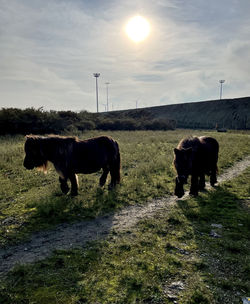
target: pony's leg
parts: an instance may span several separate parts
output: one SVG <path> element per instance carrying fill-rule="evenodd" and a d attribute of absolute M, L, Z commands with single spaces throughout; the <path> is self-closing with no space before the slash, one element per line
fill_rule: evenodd
<path fill-rule="evenodd" d="M 184 194 L 185 192 L 184 191 L 183 184 L 178 181 L 178 178 L 176 178 L 176 183 L 175 190 L 174 194 L 179 198 L 181 198 Z"/>
<path fill-rule="evenodd" d="M 73 173 L 72 172 L 69 176 L 69 177 L 71 184 L 71 196 L 77 196 L 78 194 L 78 182 L 77 175 Z"/>
<path fill-rule="evenodd" d="M 211 171 L 210 180 L 210 184 L 213 188 L 216 182 L 217 184 L 217 168 L 213 168 Z"/>
<path fill-rule="evenodd" d="M 199 190 L 204 190 L 205 186 L 205 174 L 200 174 L 199 179 L 199 185 L 198 183 Z"/>
<path fill-rule="evenodd" d="M 59 177 L 60 187 L 63 193 L 66 194 L 68 193 L 69 189 L 69 187 L 67 183 L 67 178 L 65 178 Z"/>
<path fill-rule="evenodd" d="M 111 178 L 111 182 L 109 186 L 109 189 L 111 189 L 116 186 L 116 185 L 120 183 L 120 156 L 119 154 L 117 158 L 110 166 L 110 172 Z"/>
<path fill-rule="evenodd" d="M 110 190 L 116 186 L 117 182 L 117 173 L 115 169 L 116 168 L 111 167 L 113 168 L 110 169 L 111 181 L 109 185 L 109 188 Z"/>
<path fill-rule="evenodd" d="M 109 172 L 109 169 L 107 168 L 103 168 L 103 172 L 100 178 L 99 183 L 100 187 L 103 187 L 106 182 L 107 176 Z"/>
<path fill-rule="evenodd" d="M 189 194 L 192 195 L 197 196 L 198 194 L 198 175 L 193 174 L 191 178 L 191 185 Z"/>

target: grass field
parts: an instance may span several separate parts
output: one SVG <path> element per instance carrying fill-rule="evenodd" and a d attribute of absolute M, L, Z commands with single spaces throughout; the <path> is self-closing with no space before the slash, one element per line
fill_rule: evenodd
<path fill-rule="evenodd" d="M 58 181 L 58 176 L 53 167 L 46 176 L 37 170 L 28 171 L 22 166 L 24 155 L 23 148 L 25 137 L 0 137 L 0 198 L 0 240 L 2 245 L 20 240 L 34 231 L 45 229 L 62 222 L 95 217 L 101 214 L 132 204 L 141 204 L 150 198 L 159 197 L 173 193 L 175 173 L 172 166 L 173 156 L 173 149 L 184 136 L 193 134 L 193 130 L 179 130 L 174 131 L 153 132 L 149 131 L 125 132 L 110 132 L 102 133 L 92 132 L 80 134 L 79 138 L 86 138 L 102 134 L 109 134 L 119 142 L 122 160 L 122 182 L 116 191 L 109 192 L 106 185 L 102 190 L 98 186 L 100 173 L 89 175 L 79 175 L 79 196 L 73 199 L 69 196 L 62 195 Z M 196 135 L 208 134 L 216 137 L 220 144 L 219 168 L 220 172 L 229 167 L 236 161 L 241 159 L 250 152 L 249 138 L 247 134 L 206 132 L 195 131 Z"/>
<path fill-rule="evenodd" d="M 239 177 L 217 188 L 216 191 L 203 193 L 196 198 L 181 201 L 168 213 L 158 213 L 153 219 L 143 220 L 135 227 L 123 233 L 111 234 L 106 241 L 91 243 L 83 250 L 58 251 L 48 259 L 31 265 L 16 267 L 1 284 L 0 293 L 0 303 L 14 304 L 18 303 L 73 303 L 171 303 L 178 299 L 178 303 L 241 303 L 241 297 L 250 294 L 249 278 L 250 274 L 248 249 L 249 245 L 249 223 L 250 169 Z M 98 174 L 81 176 L 79 194 L 77 198 L 61 195 L 56 174 L 53 169 L 46 175 L 36 171 L 27 171 L 22 166 L 24 137 L 1 137 L 0 165 L 1 201 L 0 205 L 1 237 L 2 245 L 6 246 L 11 243 L 21 241 L 35 231 L 48 228 L 62 222 L 90 218 L 133 204 L 142 204 L 150 198 L 173 194 L 175 172 L 172 167 L 173 149 L 182 137 L 192 134 L 199 135 L 208 135 L 216 137 L 220 144 L 219 168 L 220 172 L 250 153 L 249 135 L 245 133 L 222 133 L 179 130 L 163 132 L 123 132 L 101 133 L 110 135 L 119 142 L 122 158 L 122 183 L 116 191 L 108 192 L 107 187 L 101 190 L 98 186 Z M 95 136 L 98 132 L 80 134 L 80 138 Z M 213 237 L 211 231 L 215 232 L 218 237 Z M 220 224 L 215 228 L 211 224 Z"/>

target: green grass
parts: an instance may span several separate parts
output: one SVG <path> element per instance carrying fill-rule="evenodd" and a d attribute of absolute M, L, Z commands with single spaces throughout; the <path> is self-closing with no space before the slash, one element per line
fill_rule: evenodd
<path fill-rule="evenodd" d="M 170 212 L 162 211 L 150 219 L 140 221 L 137 226 L 120 234 L 112 234 L 104 241 L 91 243 L 84 249 L 57 251 L 49 258 L 31 265 L 19 266 L 9 273 L 5 281 L 1 281 L 0 298 L 4 303 L 9 304 L 29 303 L 42 304 L 58 303 L 62 304 L 97 303 L 172 303 L 170 297 L 175 297 L 179 304 L 224 303 L 241 303 L 241 297 L 250 295 L 250 268 L 249 245 L 250 216 L 249 209 L 250 187 L 249 183 L 250 175 L 250 167 L 241 176 L 218 187 L 213 191 L 205 192 L 196 198 L 191 198 L 185 201 L 179 200 L 177 205 L 172 208 Z M 211 230 L 215 230 L 220 237 L 216 238 L 211 236 Z M 179 286 L 176 290 L 171 288 L 174 282 Z M 211 224 L 221 224 L 220 228 L 212 227 Z"/>
<path fill-rule="evenodd" d="M 242 134 L 231 132 L 225 133 L 185 130 L 178 130 L 174 131 L 92 132 L 80 134 L 79 138 L 86 138 L 103 134 L 110 135 L 119 142 L 122 160 L 122 183 L 115 191 L 109 192 L 106 185 L 103 189 L 98 188 L 99 173 L 88 175 L 79 175 L 79 197 L 73 198 L 62 194 L 59 187 L 58 176 L 52 166 L 47 176 L 37 170 L 27 171 L 22 165 L 24 156 L 23 147 L 25 138 L 20 136 L 12 136 L 0 137 L 0 182 L 1 186 L 0 193 L 0 241 L 2 245 L 18 242 L 22 240 L 33 232 L 49 228 L 59 223 L 90 218 L 133 204 L 142 204 L 149 199 L 166 195 L 173 193 L 175 173 L 172 166 L 173 156 L 173 149 L 183 137 L 191 134 L 200 135 L 208 135 L 216 137 L 220 144 L 219 168 L 221 173 L 225 168 L 232 166 L 234 162 L 250 154 L 249 136 L 247 132 Z"/>

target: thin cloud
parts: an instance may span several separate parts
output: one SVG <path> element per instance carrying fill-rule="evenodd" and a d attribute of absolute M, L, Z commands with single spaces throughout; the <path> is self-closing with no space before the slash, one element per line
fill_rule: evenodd
<path fill-rule="evenodd" d="M 191 101 L 195 101 L 218 98 L 218 79 L 226 79 L 224 97 L 234 97 L 250 95 L 249 56 L 250 4 L 248 0 L 235 1 L 227 0 L 203 2 L 197 0 L 183 1 L 185 0 L 129 1 L 114 0 L 106 1 L 97 0 L 93 1 L 74 0 L 70 1 L 49 0 L 37 0 L 9 1 L 3 0 L 0 5 L 0 107 L 16 106 L 24 108 L 28 106 L 41 107 L 48 109 L 66 109 L 95 111 L 95 85 L 94 72 L 100 72 L 99 85 L 99 93 L 100 104 L 105 103 L 106 97 L 105 82 L 110 81 L 110 91 L 109 98 L 115 109 L 123 109 L 135 107 L 136 100 L 140 100 L 139 107 Z M 127 20 L 135 14 L 140 14 L 149 19 L 152 29 L 149 38 L 140 44 L 136 45 L 129 41 L 124 32 L 124 26 Z"/>

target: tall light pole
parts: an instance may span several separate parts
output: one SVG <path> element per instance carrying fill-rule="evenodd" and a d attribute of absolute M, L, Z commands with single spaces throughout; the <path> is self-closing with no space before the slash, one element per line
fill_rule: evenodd
<path fill-rule="evenodd" d="M 108 85 L 111 83 L 107 82 L 104 84 L 106 84 L 107 98 L 107 113 L 109 110 L 109 102 L 108 97 L 109 99 L 109 94 L 107 93 L 109 93 L 108 89 Z"/>
<path fill-rule="evenodd" d="M 97 114 L 99 112 L 98 105 L 98 83 L 97 79 L 100 75 L 100 73 L 94 73 L 93 75 L 96 79 L 96 96 L 97 110 Z"/>
<path fill-rule="evenodd" d="M 226 80 L 219 80 L 220 86 L 220 99 L 222 99 L 222 86 L 225 81 Z"/>

